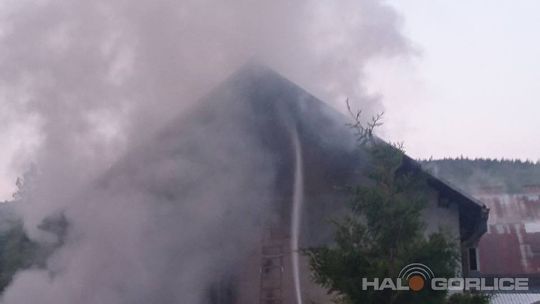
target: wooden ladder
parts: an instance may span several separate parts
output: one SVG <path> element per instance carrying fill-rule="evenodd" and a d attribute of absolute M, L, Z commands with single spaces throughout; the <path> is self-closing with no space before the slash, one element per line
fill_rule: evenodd
<path fill-rule="evenodd" d="M 283 288 L 284 266 L 284 260 L 286 252 L 287 240 L 284 234 L 279 233 L 279 229 L 271 226 L 266 229 L 266 230 L 263 236 L 261 257 L 260 274 L 260 281 L 259 304 L 283 304 Z"/>

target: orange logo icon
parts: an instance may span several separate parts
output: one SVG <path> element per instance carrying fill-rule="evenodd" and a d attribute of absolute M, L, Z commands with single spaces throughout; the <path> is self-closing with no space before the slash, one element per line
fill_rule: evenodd
<path fill-rule="evenodd" d="M 433 279 L 434 275 L 430 268 L 423 264 L 419 263 L 412 263 L 402 268 L 400 272 L 398 277 L 407 281 L 410 290 L 417 292 L 422 290 L 428 280 Z"/>

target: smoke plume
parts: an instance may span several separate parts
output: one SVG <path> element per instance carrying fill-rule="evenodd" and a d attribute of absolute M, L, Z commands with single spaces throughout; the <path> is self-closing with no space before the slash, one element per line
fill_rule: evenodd
<path fill-rule="evenodd" d="M 236 259 L 242 258 L 238 251 L 256 237 L 256 223 L 267 209 L 270 185 L 276 177 L 272 159 L 249 131 L 227 122 L 243 112 L 242 108 L 223 109 L 222 117 L 213 117 L 203 134 L 190 125 L 190 114 L 204 94 L 249 60 L 265 63 L 324 100 L 341 104 L 346 96 L 368 110 L 377 111 L 382 107 L 375 97 L 366 95 L 363 85 L 364 67 L 370 59 L 408 53 L 408 41 L 400 34 L 400 17 L 383 2 L 375 0 L 317 1 L 307 0 L 296 1 L 124 0 L 107 1 L 17 0 L 0 3 L 0 104 L 7 114 L 0 124 L 7 132 L 23 123 L 32 133 L 19 142 L 32 141 L 10 161 L 18 169 L 36 163 L 36 177 L 24 199 L 17 207 L 29 237 L 41 242 L 57 242 L 53 236 L 37 228 L 45 218 L 63 213 L 70 226 L 62 246 L 49 259 L 45 269 L 21 271 L 5 292 L 2 302 L 8 304 L 41 302 L 45 304 L 136 303 L 200 303 L 205 301 L 205 288 Z M 165 134 L 159 130 L 171 121 L 179 121 L 176 134 Z M 171 156 L 156 159 L 155 155 Z"/>

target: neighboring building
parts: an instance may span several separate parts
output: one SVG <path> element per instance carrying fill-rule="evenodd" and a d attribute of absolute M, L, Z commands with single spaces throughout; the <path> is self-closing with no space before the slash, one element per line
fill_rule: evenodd
<path fill-rule="evenodd" d="M 540 304 L 540 294 L 534 293 L 500 293 L 493 296 L 490 300 L 490 304 Z"/>
<path fill-rule="evenodd" d="M 479 247 L 479 270 L 484 276 L 497 275 L 505 275 L 516 276 L 525 275 L 529 276 L 540 275 L 540 185 L 529 185 L 523 187 L 522 192 L 509 194 L 503 187 L 485 187 L 478 190 L 474 196 L 487 205 L 491 209 L 487 233 L 482 237 Z"/>
<path fill-rule="evenodd" d="M 522 304 L 539 303 L 540 297 L 540 185 L 527 185 L 522 187 L 522 191 L 510 193 L 503 187 L 482 187 L 477 190 L 474 196 L 488 206 L 491 210 L 486 234 L 482 237 L 478 245 L 479 253 L 478 267 L 481 276 L 489 278 L 494 277 L 527 277 L 529 281 L 529 293 L 521 294 L 515 293 L 497 294 L 492 298 L 491 303 L 496 304 Z"/>
<path fill-rule="evenodd" d="M 525 293 L 500 293 L 493 296 L 491 303 L 498 304 L 523 304 L 540 303 L 540 186 L 538 182 L 540 175 L 540 166 L 527 161 L 507 160 L 477 159 L 462 159 L 446 159 L 424 162 L 424 165 L 437 175 L 451 180 L 470 193 L 490 209 L 487 232 L 482 237 L 478 245 L 476 275 L 483 277 L 490 281 L 496 277 L 513 277 L 528 278 L 529 291 Z"/>
<path fill-rule="evenodd" d="M 296 85 L 264 67 L 250 66 L 238 72 L 195 105 L 189 115 L 182 115 L 157 134 L 155 140 L 133 152 L 121 163 L 113 168 L 106 178 L 108 187 L 127 184 L 145 188 L 168 207 L 181 202 L 187 192 L 179 184 L 177 164 L 187 163 L 201 172 L 219 176 L 215 180 L 224 197 L 209 196 L 209 199 L 219 199 L 235 208 L 227 209 L 218 228 L 230 232 L 231 239 L 214 241 L 225 243 L 223 250 L 238 248 L 234 259 L 227 257 L 222 264 L 226 265 L 209 288 L 210 303 L 247 304 L 293 304 L 301 296 L 304 303 L 329 303 L 326 292 L 311 282 L 306 260 L 300 257 L 298 281 L 295 280 L 294 260 L 297 256 L 296 248 L 331 243 L 333 238 L 332 226 L 327 219 L 343 212 L 345 208 L 346 194 L 338 187 L 362 182 L 361 172 L 369 159 L 359 150 L 355 138 L 342 115 Z M 439 179 L 425 173 L 432 189 L 430 204 L 424 213 L 428 231 L 434 231 L 441 227 L 448 228 L 461 243 L 464 276 L 477 269 L 475 246 L 486 229 L 488 210 L 476 200 L 463 194 Z M 422 170 L 414 160 L 407 159 L 405 170 Z M 231 175 L 240 176 L 242 183 L 237 185 L 235 180 L 227 181 L 224 170 Z M 224 162 L 212 149 L 234 155 Z M 197 178 L 208 178 L 202 175 L 188 178 L 190 187 L 198 187 Z M 260 178 L 268 172 L 272 172 L 271 178 Z M 207 242 L 200 247 L 214 248 Z M 299 282 L 301 287 L 300 293 L 296 288 Z"/>

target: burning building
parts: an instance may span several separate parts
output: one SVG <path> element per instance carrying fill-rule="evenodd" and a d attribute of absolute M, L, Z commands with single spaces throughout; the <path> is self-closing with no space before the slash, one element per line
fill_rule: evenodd
<path fill-rule="evenodd" d="M 332 242 L 332 228 L 327 219 L 344 211 L 345 193 L 338 187 L 359 181 L 358 174 L 370 159 L 357 148 L 355 139 L 343 116 L 296 85 L 263 66 L 248 66 L 236 73 L 183 115 L 177 118 L 156 134 L 153 140 L 142 145 L 110 170 L 100 186 L 108 191 L 119 191 L 123 188 L 137 189 L 152 199 L 157 213 L 177 214 L 174 219 L 187 222 L 204 214 L 203 221 L 191 227 L 192 231 L 177 231 L 183 240 L 183 248 L 170 247 L 178 256 L 168 254 L 163 258 L 169 262 L 170 272 L 191 271 L 192 265 L 186 265 L 186 256 L 195 261 L 199 254 L 210 256 L 206 266 L 195 270 L 208 285 L 205 296 L 213 303 L 262 303 L 266 304 L 309 303 L 326 298 L 325 292 L 311 282 L 306 260 L 298 254 L 298 248 Z M 432 191 L 430 205 L 425 214 L 428 231 L 434 231 L 444 225 L 460 240 L 463 254 L 463 275 L 476 268 L 475 245 L 486 228 L 487 212 L 483 205 L 425 172 Z M 422 170 L 416 162 L 407 157 L 406 170 Z M 175 222 L 163 222 L 158 230 L 176 229 Z M 175 293 L 162 293 L 160 300 L 165 301 Z M 173 234 L 166 242 L 175 242 Z"/>
<path fill-rule="evenodd" d="M 302 248 L 332 243 L 333 237 L 332 224 L 327 220 L 346 211 L 347 195 L 342 186 L 363 182 L 362 173 L 369 163 L 369 156 L 358 147 L 356 138 L 342 115 L 298 86 L 265 67 L 251 65 L 240 70 L 181 115 L 134 148 L 95 182 L 75 197 L 69 197 L 70 205 L 62 211 L 70 225 L 60 247 L 48 260 L 46 270 L 34 269 L 19 272 L 3 297 L 7 303 L 23 303 L 40 298 L 45 303 L 196 303 L 242 304 L 247 303 L 275 304 L 329 302 L 327 293 L 311 281 L 307 261 L 298 251 Z M 413 159 L 405 158 L 404 169 L 424 174 L 430 187 L 428 208 L 424 211 L 427 233 L 446 227 L 459 241 L 462 251 L 462 274 L 467 276 L 478 269 L 476 244 L 486 229 L 487 209 L 480 203 L 426 172 Z"/>

